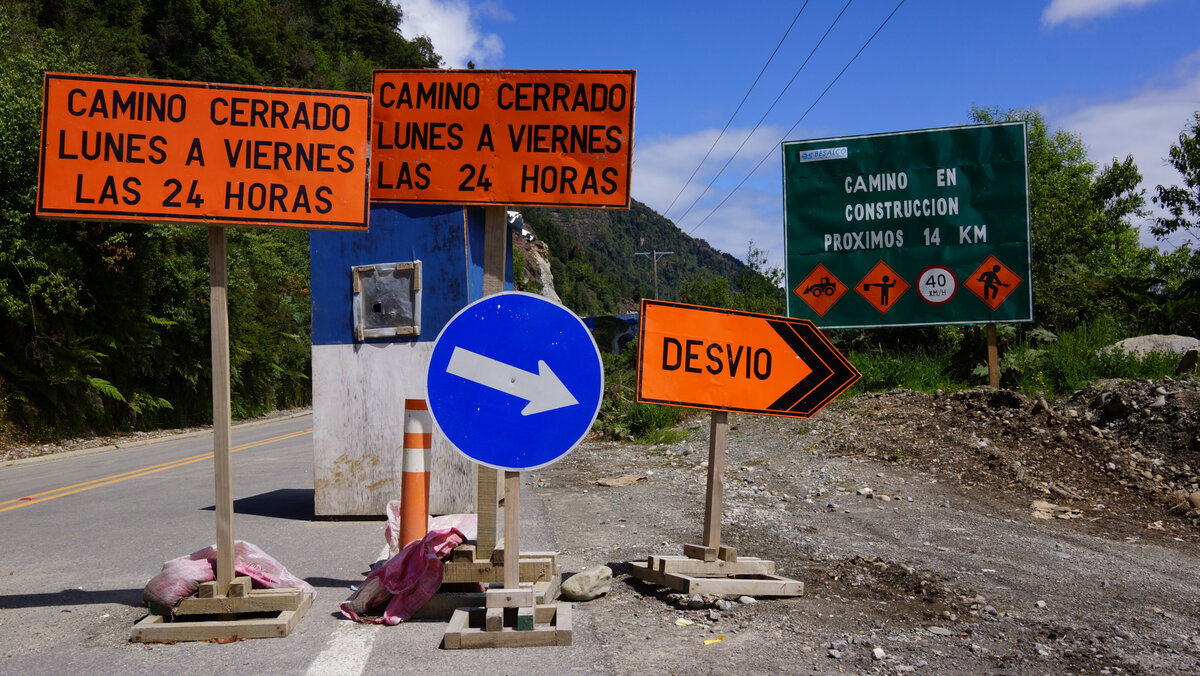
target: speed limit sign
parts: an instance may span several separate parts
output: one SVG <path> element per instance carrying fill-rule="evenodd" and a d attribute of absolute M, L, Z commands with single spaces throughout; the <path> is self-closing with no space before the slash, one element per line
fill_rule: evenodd
<path fill-rule="evenodd" d="M 919 276 L 918 289 L 921 298 L 931 304 L 939 305 L 948 301 L 954 296 L 957 286 L 957 280 L 953 273 L 945 267 L 939 266 L 933 266 L 924 270 Z"/>

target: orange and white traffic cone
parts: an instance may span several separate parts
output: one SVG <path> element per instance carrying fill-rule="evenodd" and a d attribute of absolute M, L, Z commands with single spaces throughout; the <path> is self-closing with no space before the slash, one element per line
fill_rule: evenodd
<path fill-rule="evenodd" d="M 429 510 L 429 471 L 432 435 L 432 420 L 425 399 L 405 399 L 405 421 L 402 466 L 401 523 L 399 544 L 402 548 L 412 541 L 422 539 L 427 533 Z"/>

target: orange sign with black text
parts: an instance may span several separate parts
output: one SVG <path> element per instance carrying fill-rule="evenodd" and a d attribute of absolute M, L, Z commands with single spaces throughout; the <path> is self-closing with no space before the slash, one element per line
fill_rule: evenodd
<path fill-rule="evenodd" d="M 805 418 L 812 416 L 862 376 L 809 320 L 665 302 L 643 300 L 641 307 L 636 399 L 640 402 Z"/>
<path fill-rule="evenodd" d="M 367 229 L 370 96 L 364 94 L 55 73 L 47 73 L 44 80 L 41 151 L 36 214 L 42 218 L 151 221 L 183 223 L 360 230 Z"/>
<path fill-rule="evenodd" d="M 381 70 L 374 73 L 371 200 L 386 202 L 529 205 L 629 208 L 635 71 L 589 71 Z"/>
<path fill-rule="evenodd" d="M 962 283 L 986 304 L 994 312 L 1009 296 L 1023 280 L 1010 269 L 990 254 L 981 265 Z"/>

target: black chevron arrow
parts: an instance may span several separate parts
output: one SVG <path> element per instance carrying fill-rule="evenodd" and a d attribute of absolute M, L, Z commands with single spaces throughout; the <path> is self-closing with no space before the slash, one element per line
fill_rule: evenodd
<path fill-rule="evenodd" d="M 858 380 L 862 376 L 828 341 L 811 322 L 768 320 L 770 326 L 813 371 L 768 407 L 770 411 L 786 412 L 797 417 L 807 418 L 817 412 L 831 400 Z"/>

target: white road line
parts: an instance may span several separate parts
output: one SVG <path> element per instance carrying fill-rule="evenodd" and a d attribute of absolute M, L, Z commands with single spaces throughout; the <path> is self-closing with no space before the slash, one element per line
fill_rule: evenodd
<path fill-rule="evenodd" d="M 346 621 L 339 623 L 323 652 L 314 660 L 307 672 L 307 676 L 360 676 L 364 671 L 374 642 L 382 625 L 364 624 Z"/>

